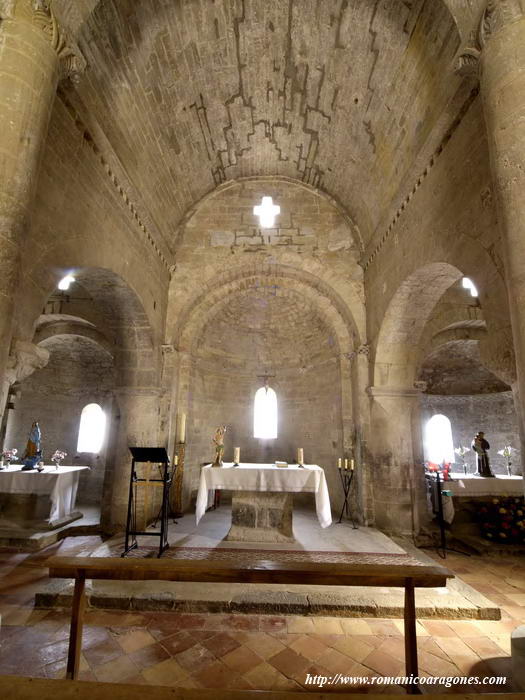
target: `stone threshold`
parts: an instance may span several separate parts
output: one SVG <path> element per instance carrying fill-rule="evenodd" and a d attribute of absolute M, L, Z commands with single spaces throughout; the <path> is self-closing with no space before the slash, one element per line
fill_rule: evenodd
<path fill-rule="evenodd" d="M 171 590 L 152 590 L 150 583 L 144 591 L 129 591 L 126 584 L 121 583 L 119 592 L 97 584 L 96 589 L 88 585 L 86 589 L 88 604 L 91 608 L 133 611 L 168 611 L 186 613 L 229 613 L 369 617 L 403 619 L 403 593 L 397 589 L 348 587 L 350 588 L 291 586 L 286 590 L 275 591 L 276 586 L 267 587 L 236 584 L 227 586 L 220 584 L 170 584 Z M 501 612 L 498 606 L 485 599 L 481 602 L 479 594 L 462 581 L 460 591 L 448 591 L 447 600 L 443 600 L 445 591 L 438 589 L 427 589 L 428 597 L 416 596 L 417 614 L 419 618 L 501 620 Z M 72 605 L 73 584 L 51 582 L 35 594 L 35 608 L 66 608 Z"/>
<path fill-rule="evenodd" d="M 61 527 L 51 530 L 36 530 L 24 529 L 16 530 L 5 528 L 0 528 L 0 548 L 20 552 L 37 552 L 59 541 L 68 537 L 74 537 L 100 534 L 100 523 L 86 524 L 77 524 L 79 519 L 75 521 L 70 521 Z"/>

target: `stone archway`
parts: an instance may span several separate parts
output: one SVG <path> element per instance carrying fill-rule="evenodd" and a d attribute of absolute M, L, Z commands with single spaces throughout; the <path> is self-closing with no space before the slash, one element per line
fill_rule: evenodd
<path fill-rule="evenodd" d="M 340 490 L 336 466 L 338 457 L 353 445 L 357 410 L 355 396 L 359 392 L 356 364 L 352 365 L 360 338 L 350 309 L 328 285 L 314 276 L 283 265 L 249 266 L 220 275 L 193 297 L 181 311 L 172 335 L 176 358 L 176 389 L 172 400 L 178 411 L 188 413 L 187 469 L 185 475 L 185 502 L 189 502 L 198 472 L 194 467 L 207 458 L 212 425 L 206 422 L 211 414 L 217 423 L 230 421 L 230 431 L 248 461 L 268 461 L 250 434 L 252 399 L 265 371 L 276 376 L 270 380 L 282 403 L 283 411 L 279 437 L 272 447 L 271 461 L 280 458 L 291 461 L 299 439 L 312 460 L 324 465 L 335 506 L 339 506 Z M 365 480 L 359 479 L 359 499 L 365 501 L 363 494 Z M 228 414 L 228 420 L 215 412 L 218 406 Z"/>

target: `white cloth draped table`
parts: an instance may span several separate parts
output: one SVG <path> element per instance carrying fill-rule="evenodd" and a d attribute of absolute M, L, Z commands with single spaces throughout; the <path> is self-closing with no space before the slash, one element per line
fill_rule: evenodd
<path fill-rule="evenodd" d="M 324 470 L 317 465 L 305 465 L 301 467 L 292 464 L 285 468 L 277 467 L 273 464 L 258 464 L 242 463 L 236 467 L 230 463 L 226 463 L 221 467 L 204 466 L 201 470 L 200 482 L 196 502 L 196 519 L 197 525 L 205 512 L 208 502 L 208 491 L 217 489 L 247 491 L 282 492 L 297 493 L 306 492 L 315 493 L 316 511 L 320 525 L 324 528 L 332 524 L 332 519 L 329 495 Z"/>
<path fill-rule="evenodd" d="M 64 518 L 74 510 L 79 480 L 80 471 L 90 468 L 86 466 L 61 466 L 57 469 L 53 466 L 46 465 L 43 471 L 39 472 L 35 470 L 21 471 L 20 465 L 12 465 L 0 472 L 0 493 L 48 495 L 51 503 L 49 519 L 50 523 Z"/>
<path fill-rule="evenodd" d="M 517 476 L 497 475 L 493 478 L 480 477 L 472 474 L 466 475 L 459 473 L 452 473 L 451 475 L 453 480 L 444 482 L 442 488 L 451 491 L 453 496 L 457 497 L 514 496 L 524 496 L 523 476 Z"/>

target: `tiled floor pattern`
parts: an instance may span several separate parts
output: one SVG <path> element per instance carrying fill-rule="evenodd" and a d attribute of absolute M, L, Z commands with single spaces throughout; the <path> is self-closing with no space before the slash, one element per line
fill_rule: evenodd
<path fill-rule="evenodd" d="M 188 687 L 316 690 L 315 686 L 305 684 L 306 674 L 332 676 L 337 673 L 355 676 L 398 675 L 404 672 L 404 647 L 401 620 L 289 616 L 112 612 L 93 610 L 87 613 L 83 645 L 81 679 Z M 525 621 L 525 562 L 510 557 L 491 559 L 451 555 L 445 563 L 465 581 L 502 606 L 503 619 L 499 622 L 423 620 L 418 623 L 419 660 L 422 676 L 510 676 L 510 631 Z M 39 580 L 46 577 L 45 559 L 52 554 L 86 554 L 100 543 L 97 537 L 71 538 L 35 555 L 0 553 L 0 611 L 2 615 L 0 638 L 0 673 L 45 677 L 64 676 L 69 616 L 67 611 L 32 610 L 32 599 Z M 404 692 L 393 686 L 384 688 L 386 693 Z M 513 689 L 510 683 L 506 688 L 498 686 L 497 691 Z M 462 692 L 457 685 L 448 692 Z"/>

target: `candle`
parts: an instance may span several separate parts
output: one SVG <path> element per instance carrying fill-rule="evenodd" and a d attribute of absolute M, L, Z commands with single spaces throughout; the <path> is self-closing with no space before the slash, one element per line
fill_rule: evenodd
<path fill-rule="evenodd" d="M 351 469 L 353 472 L 354 468 L 354 459 L 351 459 L 350 463 L 351 465 Z"/>
<path fill-rule="evenodd" d="M 185 443 L 186 431 L 186 414 L 182 412 L 179 416 L 178 442 L 181 443 Z"/>
<path fill-rule="evenodd" d="M 342 460 L 340 457 L 338 460 L 338 469 L 341 469 L 342 467 Z"/>
<path fill-rule="evenodd" d="M 347 470 L 348 470 L 348 460 L 349 459 L 345 458 L 344 463 L 344 469 Z"/>
<path fill-rule="evenodd" d="M 304 452 L 303 448 L 298 448 L 297 451 L 297 461 L 299 465 L 302 465 L 304 460 Z"/>
<path fill-rule="evenodd" d="M 178 464 L 178 455 L 175 455 L 174 460 L 174 465 L 177 466 Z"/>
<path fill-rule="evenodd" d="M 235 447 L 234 450 L 234 462 L 235 464 L 239 464 L 240 462 L 240 447 Z"/>

